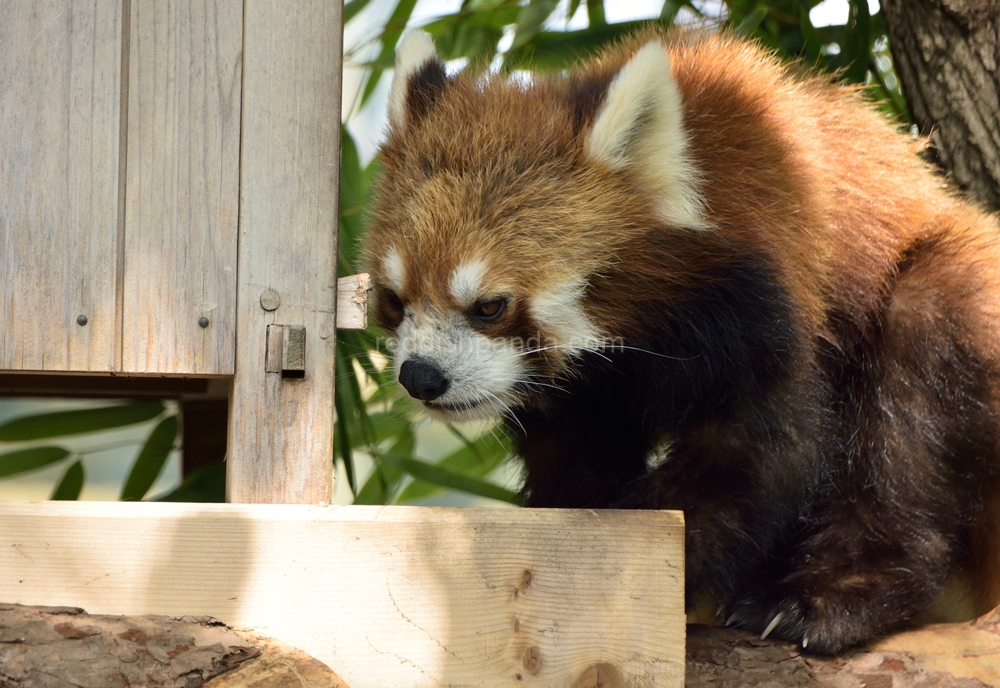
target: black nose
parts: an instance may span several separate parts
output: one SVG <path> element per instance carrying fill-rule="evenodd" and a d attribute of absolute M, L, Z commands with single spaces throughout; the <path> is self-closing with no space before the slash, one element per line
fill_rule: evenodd
<path fill-rule="evenodd" d="M 399 374 L 399 382 L 413 398 L 425 401 L 430 401 L 441 397 L 448 389 L 450 382 L 436 365 L 420 360 L 410 360 L 403 362 Z"/>

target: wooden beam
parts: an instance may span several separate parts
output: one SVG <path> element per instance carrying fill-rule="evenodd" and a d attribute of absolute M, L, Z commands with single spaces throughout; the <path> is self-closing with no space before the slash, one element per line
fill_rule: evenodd
<path fill-rule="evenodd" d="M 227 498 L 234 503 L 328 503 L 332 495 L 334 380 L 335 373 L 338 176 L 339 166 L 342 3 L 324 0 L 278 3 L 267 0 L 246 0 L 244 7 L 244 69 L 242 119 L 236 367 L 231 404 L 227 469 Z M 305 361 L 301 377 L 266 371 L 267 326 L 304 327 Z"/>
<path fill-rule="evenodd" d="M 682 686 L 684 673 L 683 522 L 679 512 L 660 512 L 400 507 L 317 507 L 293 505 L 223 505 L 49 502 L 45 503 L 0 503 L 0 601 L 35 605 L 74 605 L 99 614 L 212 615 L 232 625 L 249 627 L 293 645 L 324 661 L 353 688 L 419 688 L 425 686 Z"/>

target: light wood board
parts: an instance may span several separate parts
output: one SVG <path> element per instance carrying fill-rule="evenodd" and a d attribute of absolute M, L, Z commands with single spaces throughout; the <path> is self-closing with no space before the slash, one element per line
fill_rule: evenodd
<path fill-rule="evenodd" d="M 122 11 L 122 0 L 35 0 L 0 3 L 0 262 L 0 370 L 45 371 L 111 371 L 115 368 L 116 298 L 116 252 L 118 237 L 118 213 Z M 86 326 L 76 324 L 80 315 L 87 316 Z"/>
<path fill-rule="evenodd" d="M 231 404 L 226 495 L 230 502 L 315 503 L 331 500 L 336 322 L 336 272 L 341 63 L 342 49 L 341 3 L 320 0 L 278 4 L 269 0 L 246 0 L 245 10 L 238 288 L 237 357 Z M 266 326 L 305 327 L 305 375 L 301 379 L 265 372 Z M 260 297 L 267 291 L 276 293 L 280 306 L 266 311 Z"/>
<path fill-rule="evenodd" d="M 237 227 L 239 196 L 239 154 L 242 60 L 242 0 L 211 0 L 173 3 L 156 0 L 131 0 L 128 58 L 127 163 L 123 305 L 122 372 L 231 375 L 235 366 Z M 209 319 L 206 328 L 198 324 L 202 317 Z"/>
<path fill-rule="evenodd" d="M 401 507 L 315 507 L 292 505 L 223 505 L 49 502 L 45 503 L 0 503 L 0 601 L 26 604 L 79 606 L 94 614 L 210 614 L 231 625 L 250 627 L 297 647 L 326 663 L 353 688 L 417 688 L 425 686 L 582 686 L 599 671 L 605 686 L 682 686 L 684 661 L 683 522 L 678 512 L 652 512 Z"/>
<path fill-rule="evenodd" d="M 340 330 L 363 330 L 367 328 L 368 322 L 368 306 L 369 294 L 373 288 L 373 282 L 367 272 L 355 275 L 338 278 L 336 327 Z"/>

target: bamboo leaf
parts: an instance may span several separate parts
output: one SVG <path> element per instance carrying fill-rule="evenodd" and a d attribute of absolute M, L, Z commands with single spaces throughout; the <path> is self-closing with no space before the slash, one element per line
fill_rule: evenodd
<path fill-rule="evenodd" d="M 399 482 L 404 475 L 404 470 L 394 463 L 382 461 L 382 454 L 372 455 L 375 460 L 375 470 L 355 497 L 354 504 L 387 504 L 398 487 Z M 402 427 L 388 451 L 393 454 L 407 456 L 412 455 L 415 445 L 415 436 L 412 424 L 406 423 Z"/>
<path fill-rule="evenodd" d="M 0 478 L 36 470 L 64 459 L 71 453 L 63 447 L 51 446 L 44 446 L 12 451 L 0 455 Z"/>
<path fill-rule="evenodd" d="M 544 31 L 538 34 L 532 42 L 516 50 L 509 50 L 505 57 L 505 69 L 532 69 L 551 71 L 567 68 L 582 58 L 595 54 L 606 44 L 623 38 L 645 27 L 652 25 L 669 26 L 656 20 L 646 20 L 604 24 L 575 31 Z"/>
<path fill-rule="evenodd" d="M 69 466 L 50 497 L 51 500 L 65 500 L 70 501 L 77 500 L 81 493 L 84 482 L 85 476 L 82 462 L 78 460 Z"/>
<path fill-rule="evenodd" d="M 487 481 L 440 466 L 429 464 L 406 455 L 388 452 L 381 456 L 383 463 L 393 466 L 417 478 L 450 488 L 485 497 L 514 504 L 521 504 L 520 496 L 514 492 L 493 484 Z"/>
<path fill-rule="evenodd" d="M 764 19 L 766 18 L 768 11 L 767 5 L 759 5 L 744 19 L 738 25 L 735 30 L 738 34 L 745 36 L 751 36 L 755 35 Z"/>
<path fill-rule="evenodd" d="M 180 486 L 172 492 L 157 499 L 156 501 L 171 502 L 222 503 L 225 499 L 225 485 L 226 467 L 224 461 L 218 461 L 206 465 L 194 471 L 186 477 Z"/>
<path fill-rule="evenodd" d="M 346 24 L 352 19 L 369 4 L 370 0 L 351 0 L 345 3 L 343 10 L 343 23 Z"/>
<path fill-rule="evenodd" d="M 353 457 L 351 434 L 347 419 L 348 413 L 338 387 L 335 393 L 335 409 L 336 415 L 334 445 L 334 455 L 340 457 L 344 463 L 349 486 L 353 494 L 357 497 L 357 490 Z"/>
<path fill-rule="evenodd" d="M 395 54 L 395 48 L 408 22 L 416 4 L 416 0 L 399 0 L 385 27 L 381 41 L 382 49 L 376 62 L 385 65 L 391 64 Z M 361 106 L 365 104 L 377 86 L 383 73 L 383 67 L 376 67 L 371 70 L 361 98 Z"/>
<path fill-rule="evenodd" d="M 18 442 L 87 433 L 130 425 L 147 421 L 160 415 L 165 410 L 161 403 L 139 403 L 47 413 L 20 417 L 0 425 L 0 442 Z"/>
<path fill-rule="evenodd" d="M 846 80 L 856 83 L 865 83 L 870 53 L 870 18 L 868 9 L 867 0 L 850 0 L 850 15 L 845 31 L 845 37 L 843 45 L 843 56 L 846 69 L 844 75 Z"/>
<path fill-rule="evenodd" d="M 546 20 L 556 8 L 559 0 L 530 0 L 528 4 L 521 8 L 516 26 L 516 32 L 510 49 L 515 50 L 527 44 L 542 31 L 542 26 Z"/>
<path fill-rule="evenodd" d="M 173 447 L 177 434 L 178 424 L 176 415 L 172 415 L 163 419 L 153 430 L 148 437 L 133 465 L 130 473 L 122 489 L 120 500 L 125 501 L 137 501 L 142 499 L 150 489 L 162 470 L 163 466 Z"/>
<path fill-rule="evenodd" d="M 587 5 L 588 21 L 591 27 L 603 26 L 606 25 L 606 18 L 605 13 L 604 0 L 587 0 Z"/>
<path fill-rule="evenodd" d="M 477 478 L 483 478 L 502 464 L 510 455 L 510 450 L 506 443 L 500 441 L 491 434 L 485 434 L 472 441 L 462 438 L 466 442 L 463 446 L 440 460 L 435 465 Z M 446 489 L 443 485 L 415 478 L 400 494 L 397 499 L 398 502 L 409 502 L 425 498 Z"/>

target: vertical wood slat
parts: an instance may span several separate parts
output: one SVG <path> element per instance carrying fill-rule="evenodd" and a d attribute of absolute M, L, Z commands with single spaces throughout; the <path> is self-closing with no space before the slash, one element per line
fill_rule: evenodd
<path fill-rule="evenodd" d="M 239 154 L 242 63 L 242 0 L 206 0 L 202 2 L 163 2 L 159 0 L 131 0 L 128 108 L 122 362 L 122 372 L 205 374 L 233 374 L 235 343 L 237 217 L 239 198 Z M 203 317 L 209 320 L 206 328 L 198 323 Z"/>
<path fill-rule="evenodd" d="M 53 371 L 111 371 L 115 368 L 116 280 L 116 252 L 118 213 L 122 0 L 0 0 L 0 261 L 0 370 Z M 86 325 L 76 324 L 80 315 L 87 317 Z"/>
<path fill-rule="evenodd" d="M 329 502 L 332 492 L 333 420 L 339 143 L 342 45 L 342 4 L 320 0 L 291 3 L 246 0 L 244 18 L 244 72 L 242 123 L 237 358 L 231 403 L 226 496 L 232 502 L 310 503 Z M 296 379 L 265 371 L 266 335 L 268 324 L 306 327 L 305 377 Z M 274 310 L 264 310 L 259 299 L 268 289 L 277 293 L 281 304 Z"/>

